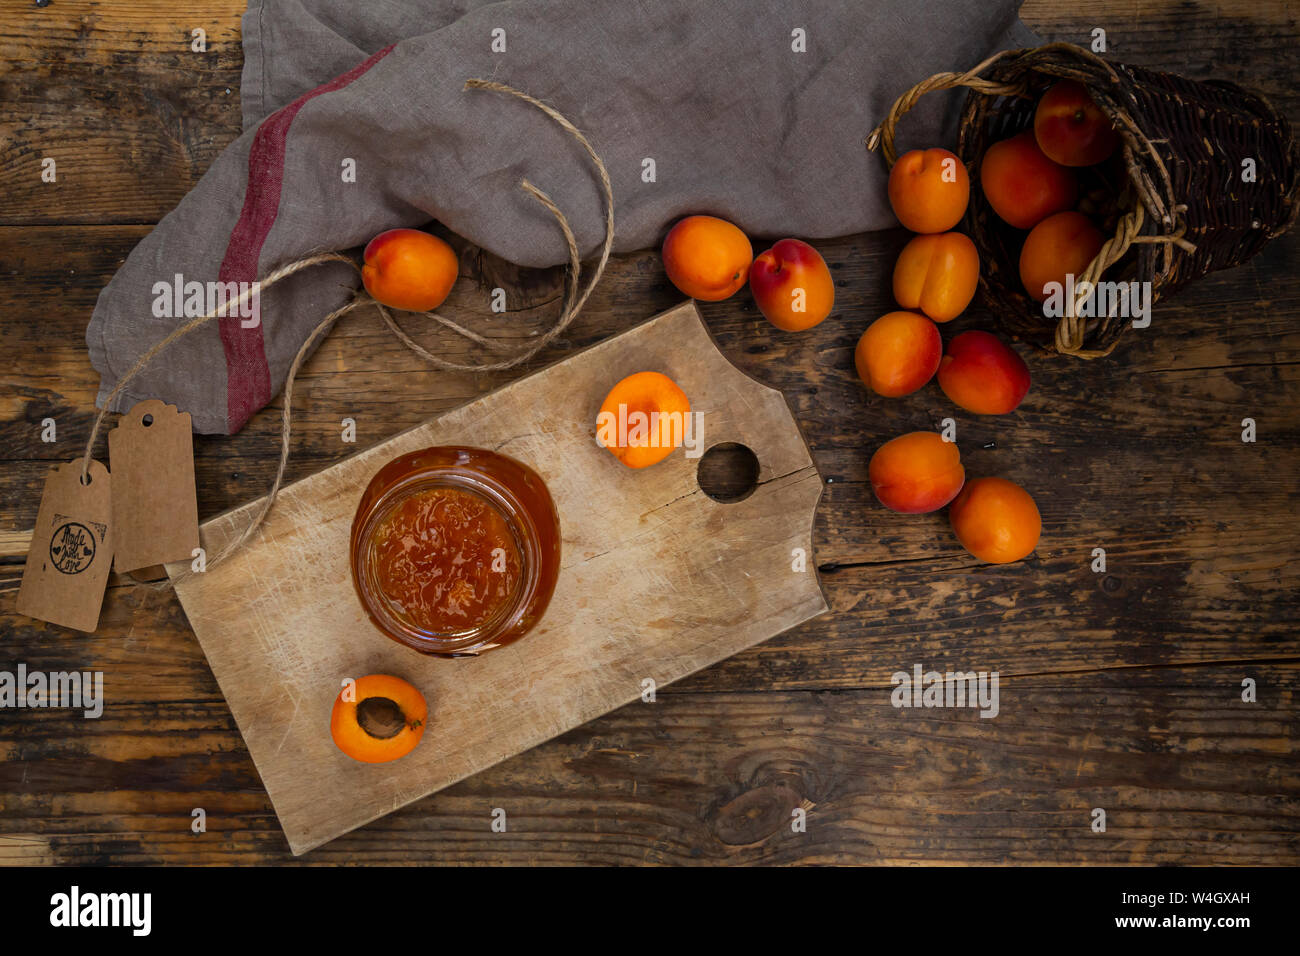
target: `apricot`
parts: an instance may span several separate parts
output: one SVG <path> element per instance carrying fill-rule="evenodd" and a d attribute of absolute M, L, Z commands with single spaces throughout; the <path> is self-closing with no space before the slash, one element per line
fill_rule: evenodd
<path fill-rule="evenodd" d="M 953 502 L 949 514 L 951 525 L 959 541 L 972 555 L 986 562 L 999 564 L 1017 561 L 1027 556 L 1036 548 L 1041 532 L 1041 516 L 1032 497 L 1020 486 L 1004 478 L 984 477 L 970 481 Z"/>
<path fill-rule="evenodd" d="M 666 458 L 684 439 L 691 407 L 688 398 L 672 379 L 658 372 L 644 371 L 628 376 L 617 383 L 604 399 L 597 417 L 597 441 L 627 467 L 637 469 L 652 465 Z"/>
<path fill-rule="evenodd" d="M 711 216 L 696 215 L 686 217 L 674 225 L 665 239 L 662 249 L 662 257 L 668 277 L 681 292 L 700 301 L 721 301 L 731 296 L 745 285 L 753 258 L 752 246 L 746 234 L 731 222 Z"/>
<path fill-rule="evenodd" d="M 980 165 L 980 180 L 982 191 L 996 214 L 1014 228 L 1029 230 L 1052 214 L 1073 208 L 1078 194 L 1077 178 L 1073 172 L 1048 158 L 1039 147 L 1032 132 L 1027 131 L 996 143 L 986 150 Z"/>
<path fill-rule="evenodd" d="M 961 408 L 982 415 L 1004 414 L 1016 409 L 1030 388 L 1030 375 L 1026 363 L 1012 348 L 987 331 L 971 330 L 957 335 L 950 341 L 938 371 L 938 384 L 946 396 Z"/>
<path fill-rule="evenodd" d="M 459 266 L 456 253 L 444 240 L 420 230 L 401 228 L 386 231 L 373 238 L 364 249 L 362 273 L 363 283 L 368 293 L 377 301 L 392 308 L 418 312 L 436 309 L 444 302 L 458 276 Z"/>
<path fill-rule="evenodd" d="M 1043 220 L 1030 231 L 1022 248 L 1019 263 L 1019 272 L 1027 294 L 1041 302 L 1049 296 L 1044 287 L 1051 282 L 1064 283 L 1067 275 L 1081 276 L 1100 250 L 1104 242 L 1102 234 L 1086 216 L 1073 210 L 1058 213 Z"/>
<path fill-rule="evenodd" d="M 1103 162 L 1113 154 L 1119 142 L 1119 137 L 1110 118 L 1097 105 L 1084 85 L 1074 80 L 1061 80 L 1048 89 L 1040 99 L 1034 114 L 1033 133 L 1038 145 L 1047 157 L 1064 166 L 1075 167 L 1088 166 Z"/>
<path fill-rule="evenodd" d="M 835 291 L 830 271 L 822 256 L 809 244 L 797 239 L 787 238 L 779 241 L 770 249 L 757 256 L 750 267 L 749 282 L 755 301 L 763 315 L 777 328 L 787 331 L 801 331 L 817 325 L 829 315 L 834 305 Z"/>
<path fill-rule="evenodd" d="M 908 394 L 924 386 L 937 371 L 942 355 L 942 340 L 936 325 L 922 314 L 909 311 L 894 311 L 885 314 L 871 324 L 861 336 L 855 350 L 855 367 L 864 384 L 881 396 L 896 397 Z"/>
<path fill-rule="evenodd" d="M 955 499 L 962 487 L 965 475 L 956 443 L 945 441 L 938 433 L 919 431 L 906 434 L 888 441 L 875 452 L 869 463 L 869 479 L 876 497 L 885 507 L 898 512 L 911 514 L 934 512 Z"/>
<path fill-rule="evenodd" d="M 345 687 L 336 699 L 331 713 L 330 730 L 335 743 L 347 755 L 360 762 L 379 763 L 395 760 L 410 752 L 419 742 L 425 730 L 428 713 L 427 703 L 419 690 L 403 679 L 386 675 L 374 674 L 360 678 L 350 687 Z"/>
<path fill-rule="evenodd" d="M 919 310 L 936 322 L 946 322 L 961 314 L 973 298 L 978 283 L 979 255 L 973 242 L 960 232 L 916 236 L 902 250 L 893 271 L 893 293 L 898 304 L 909 310 Z"/>
<path fill-rule="evenodd" d="M 946 232 L 954 227 L 964 215 L 969 199 L 969 176 L 960 159 L 948 150 L 936 148 L 927 150 L 913 150 L 900 157 L 889 174 L 888 194 L 894 213 L 904 227 L 914 232 L 925 234 Z"/>

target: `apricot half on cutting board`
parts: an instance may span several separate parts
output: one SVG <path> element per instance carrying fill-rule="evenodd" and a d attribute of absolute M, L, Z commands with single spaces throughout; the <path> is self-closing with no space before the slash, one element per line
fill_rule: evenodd
<path fill-rule="evenodd" d="M 381 763 L 395 760 L 407 754 L 419 743 L 426 726 L 428 710 L 425 698 L 413 685 L 397 677 L 375 674 L 362 677 L 343 689 L 334 703 L 330 724 L 331 735 L 339 749 L 357 761 L 368 763 Z"/>

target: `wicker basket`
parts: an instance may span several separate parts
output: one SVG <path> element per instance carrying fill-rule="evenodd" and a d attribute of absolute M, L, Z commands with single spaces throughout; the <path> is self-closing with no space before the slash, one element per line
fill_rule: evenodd
<path fill-rule="evenodd" d="M 1018 260 L 1024 233 L 1006 226 L 992 210 L 979 187 L 979 166 L 986 147 L 1032 126 L 1037 98 L 1059 78 L 1082 82 L 1119 131 L 1123 153 L 1116 166 L 1121 182 L 1109 182 L 1118 204 L 1114 232 L 1077 283 L 1106 279 L 1150 281 L 1153 302 L 1203 274 L 1244 262 L 1294 223 L 1300 204 L 1300 152 L 1287 122 L 1260 96 L 1227 82 L 1189 80 L 1175 75 L 1111 63 L 1073 44 L 1055 43 L 1032 49 L 1003 51 L 964 73 L 938 73 L 904 93 L 866 142 L 893 167 L 895 125 L 924 92 L 969 87 L 961 118 L 958 153 L 970 173 L 972 192 L 964 224 L 981 255 L 980 289 L 1007 334 L 1084 359 L 1110 354 L 1130 320 L 1112 307 L 1108 316 L 1080 317 L 1071 303 L 1060 320 L 1045 316 L 1041 305 L 1026 295 L 1019 279 Z M 1243 160 L 1254 160 L 1256 181 L 1243 181 Z M 1105 176 L 1105 170 L 1091 170 L 1086 175 Z"/>

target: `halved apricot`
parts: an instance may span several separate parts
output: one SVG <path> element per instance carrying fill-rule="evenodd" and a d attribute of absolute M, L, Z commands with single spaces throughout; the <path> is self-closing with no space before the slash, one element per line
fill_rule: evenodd
<path fill-rule="evenodd" d="M 403 679 L 387 675 L 374 674 L 363 677 L 343 689 L 336 700 L 331 715 L 330 728 L 335 744 L 346 754 L 359 762 L 380 763 L 395 760 L 407 754 L 419 743 L 426 726 L 428 711 L 426 700 L 419 690 Z"/>

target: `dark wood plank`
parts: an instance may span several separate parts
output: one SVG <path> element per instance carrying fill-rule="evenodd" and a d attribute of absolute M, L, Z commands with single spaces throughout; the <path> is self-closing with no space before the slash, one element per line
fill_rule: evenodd
<path fill-rule="evenodd" d="M 1202 0 L 1080 0 L 1066 4 L 1055 0 L 1025 0 L 1019 13 L 1026 24 L 1050 42 L 1058 40 L 1089 46 L 1094 28 L 1106 30 L 1107 56 L 1121 62 L 1182 74 L 1192 78 L 1228 80 L 1259 91 L 1287 115 L 1294 117 L 1300 93 L 1295 84 L 1294 48 L 1300 32 L 1295 6 L 1287 0 L 1213 3 Z"/>
<path fill-rule="evenodd" d="M 8 68 L 0 72 L 0 100 L 6 104 L 0 123 L 0 223 L 155 223 L 193 187 L 215 158 L 240 132 L 239 94 L 242 65 L 239 20 L 246 5 L 240 0 L 161 0 L 108 6 L 93 0 L 60 0 L 41 7 L 27 0 L 0 0 L 0 60 Z M 48 156 L 57 162 L 57 183 L 41 182 L 41 161 Z M 199 27 L 207 32 L 207 52 L 192 52 L 191 31 Z"/>
<path fill-rule="evenodd" d="M 974 711 L 894 709 L 887 667 L 847 692 L 661 693 L 654 704 L 633 704 L 326 845 L 298 861 L 308 863 L 805 863 L 1032 862 L 1134 864 L 1292 864 L 1300 862 L 1300 767 L 1284 757 L 1295 748 L 1293 701 L 1300 688 L 1300 665 L 1294 664 L 1115 670 L 1085 675 L 1025 677 L 1001 683 L 999 717 L 982 721 Z M 291 862 L 282 835 L 228 712 L 219 701 L 167 701 L 110 671 L 105 680 L 112 703 L 101 720 L 87 721 L 51 710 L 26 713 L 24 740 L 8 743 L 0 772 L 0 836 L 62 863 Z M 1259 704 L 1239 700 L 1243 677 L 1259 680 Z M 791 832 L 791 810 L 807 809 L 807 833 Z M 191 810 L 206 810 L 208 832 L 191 833 Z M 491 811 L 506 809 L 507 833 L 491 833 Z M 1091 832 L 1091 810 L 1107 812 L 1107 832 Z"/>

